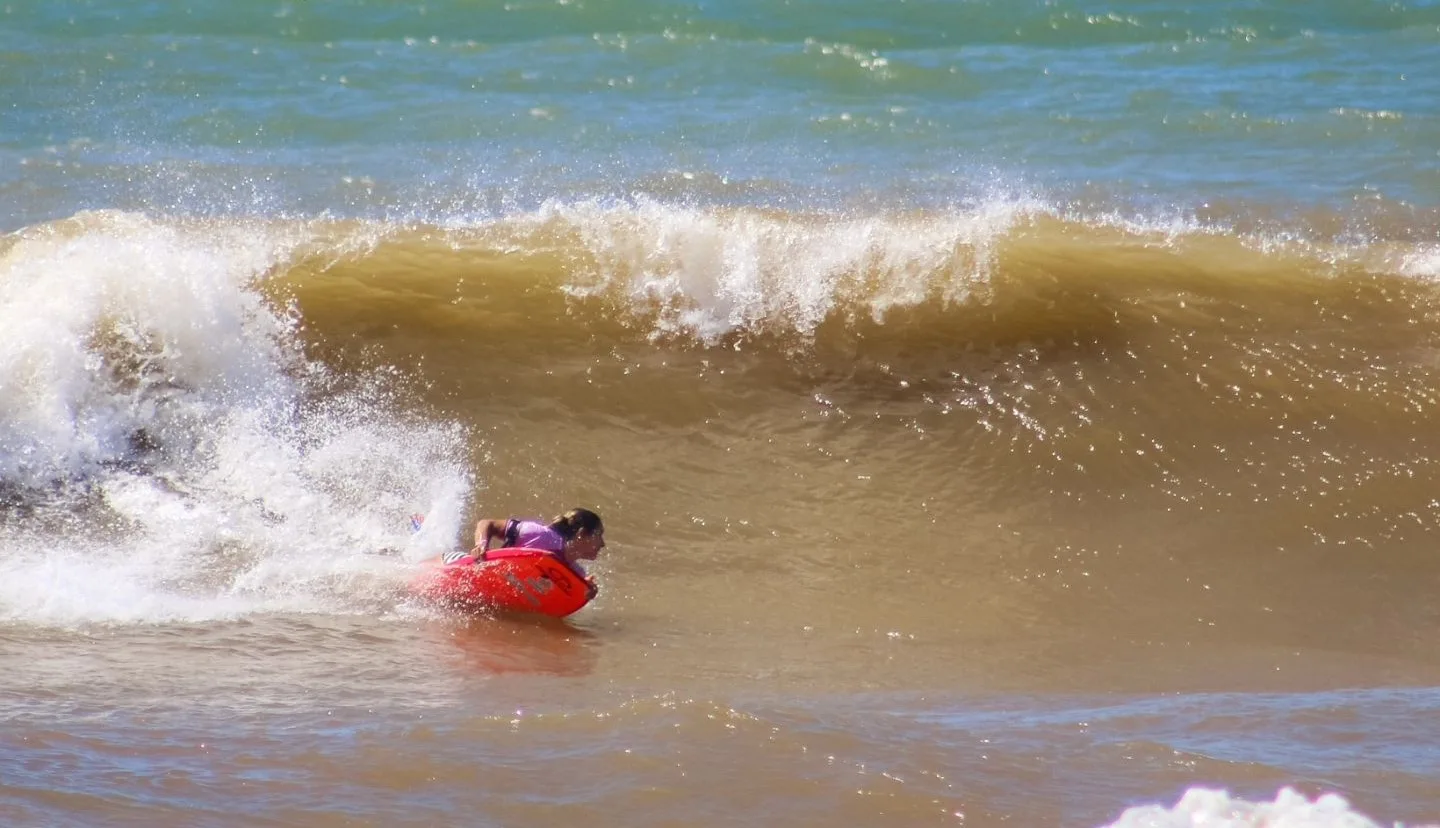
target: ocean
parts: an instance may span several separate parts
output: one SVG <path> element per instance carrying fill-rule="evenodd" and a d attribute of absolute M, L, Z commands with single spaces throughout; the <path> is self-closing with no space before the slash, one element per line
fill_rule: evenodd
<path fill-rule="evenodd" d="M 0 823 L 9 826 L 1359 826 L 1440 823 L 1440 2 L 908 0 L 273 0 L 263 3 L 0 0 Z M 596 509 L 607 523 L 596 601 L 565 621 L 460 615 L 417 601 L 405 587 L 422 561 L 465 544 L 478 518 L 556 515 L 575 505 Z"/>

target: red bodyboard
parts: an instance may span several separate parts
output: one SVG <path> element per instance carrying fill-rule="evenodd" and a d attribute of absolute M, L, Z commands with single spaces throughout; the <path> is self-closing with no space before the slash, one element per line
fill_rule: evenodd
<path fill-rule="evenodd" d="M 411 583 L 414 593 L 427 600 L 465 610 L 496 610 L 542 614 L 555 617 L 566 617 L 586 605 L 590 599 L 590 585 L 552 553 L 542 550 L 520 548 L 492 550 L 486 560 L 476 563 L 432 564 Z"/>

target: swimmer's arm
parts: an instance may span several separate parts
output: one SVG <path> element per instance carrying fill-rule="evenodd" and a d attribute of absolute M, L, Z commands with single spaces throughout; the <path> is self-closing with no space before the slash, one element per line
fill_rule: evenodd
<path fill-rule="evenodd" d="M 479 555 L 483 555 L 489 549 L 492 539 L 497 538 L 504 539 L 508 520 L 483 519 L 476 523 L 475 536 L 475 545 L 472 552 Z"/>

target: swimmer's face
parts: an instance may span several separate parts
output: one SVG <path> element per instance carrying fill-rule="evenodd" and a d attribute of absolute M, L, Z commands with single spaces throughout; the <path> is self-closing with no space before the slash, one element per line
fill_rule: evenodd
<path fill-rule="evenodd" d="M 581 560 L 593 560 L 597 558 L 600 551 L 605 547 L 604 532 L 603 528 L 592 533 L 582 532 L 576 535 L 570 542 L 570 551 L 573 558 Z"/>

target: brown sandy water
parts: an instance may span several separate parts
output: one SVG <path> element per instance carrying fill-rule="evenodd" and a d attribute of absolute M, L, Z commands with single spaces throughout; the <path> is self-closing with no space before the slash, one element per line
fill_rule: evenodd
<path fill-rule="evenodd" d="M 1189 788 L 1227 788 L 1236 800 L 1272 801 L 1281 787 L 1338 792 L 1374 819 L 1423 821 L 1440 815 L 1438 606 L 1440 449 L 1435 416 L 1440 297 L 1423 223 L 1379 228 L 1361 245 L 1317 221 L 1303 241 L 1250 229 L 1163 231 L 1040 215 L 1011 217 L 999 227 L 952 215 L 837 217 L 572 208 L 466 229 L 317 225 L 200 225 L 99 213 L 20 232 L 0 248 L 7 343 L 0 497 L 0 821 L 18 825 L 1071 825 L 1112 823 L 1131 804 L 1171 804 Z M 608 523 L 598 601 L 564 622 L 452 617 L 409 601 L 402 587 L 414 561 L 455 544 L 476 517 L 552 514 L 575 504 L 597 508 Z M 431 517 L 414 537 L 404 518 L 419 510 Z"/>

